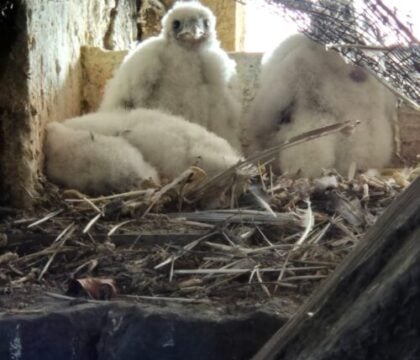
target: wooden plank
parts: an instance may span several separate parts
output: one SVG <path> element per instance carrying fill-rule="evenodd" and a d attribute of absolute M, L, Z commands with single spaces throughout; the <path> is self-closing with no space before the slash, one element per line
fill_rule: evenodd
<path fill-rule="evenodd" d="M 413 342 L 413 334 L 420 334 L 420 323 L 412 319 L 420 301 L 420 180 L 418 177 L 410 187 L 393 202 L 373 227 L 369 229 L 364 238 L 333 274 L 327 279 L 292 319 L 275 334 L 253 358 L 253 360 L 290 359 L 409 359 L 420 358 L 420 345 L 418 341 Z M 419 357 L 412 357 L 413 351 L 418 351 Z M 388 356 L 398 350 L 396 357 Z"/>

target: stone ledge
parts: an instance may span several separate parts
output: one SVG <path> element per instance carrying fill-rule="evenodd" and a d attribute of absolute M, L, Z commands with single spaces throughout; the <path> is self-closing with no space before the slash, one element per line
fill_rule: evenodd
<path fill-rule="evenodd" d="M 125 303 L 83 304 L 70 306 L 68 302 L 61 301 L 44 309 L 41 314 L 0 315 L 0 359 L 41 360 L 58 359 L 63 360 L 72 359 L 87 360 L 98 359 L 102 360 L 133 359 L 214 360 L 249 359 L 279 327 L 284 324 L 287 318 L 259 310 L 236 316 L 228 315 L 215 308 L 204 307 L 199 305 L 174 305 L 162 307 L 147 305 L 134 305 Z"/>

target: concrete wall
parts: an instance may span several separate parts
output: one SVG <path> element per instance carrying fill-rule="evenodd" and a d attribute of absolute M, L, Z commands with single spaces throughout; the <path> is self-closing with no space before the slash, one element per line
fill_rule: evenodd
<path fill-rule="evenodd" d="M 114 50 L 127 48 L 128 44 L 135 39 L 135 25 L 131 15 L 135 13 L 134 1 L 127 0 L 119 1 L 115 0 L 101 1 L 94 0 L 84 1 L 71 0 L 63 1 L 40 0 L 28 2 L 32 4 L 28 12 L 28 31 L 30 35 L 28 41 L 30 45 L 29 58 L 32 75 L 29 83 L 31 104 L 37 111 L 39 117 L 46 120 L 66 118 L 80 113 L 82 72 L 80 59 L 81 55 L 81 46 L 85 45 L 100 46 Z M 113 17 L 114 8 L 117 10 L 117 16 Z"/>
<path fill-rule="evenodd" d="M 82 73 L 80 58 L 82 45 L 102 46 L 113 49 L 127 48 L 136 35 L 135 18 L 135 0 L 81 0 L 24 0 L 17 2 L 11 23 L 15 30 L 13 40 L 3 48 L 0 57 L 0 176 L 0 203 L 6 203 L 18 206 L 29 206 L 37 197 L 41 159 L 42 130 L 46 121 L 59 120 L 80 114 L 82 99 L 81 89 Z"/>
<path fill-rule="evenodd" d="M 222 47 L 227 51 L 233 52 L 243 50 L 244 45 L 245 23 L 245 5 L 233 0 L 202 0 L 202 3 L 209 7 L 213 12 L 217 19 L 217 29 L 218 37 L 221 42 Z"/>
<path fill-rule="evenodd" d="M 405 164 L 409 165 L 416 164 L 420 164 L 420 113 L 405 106 L 402 106 L 399 113 L 399 137 L 401 145 L 401 161 Z"/>

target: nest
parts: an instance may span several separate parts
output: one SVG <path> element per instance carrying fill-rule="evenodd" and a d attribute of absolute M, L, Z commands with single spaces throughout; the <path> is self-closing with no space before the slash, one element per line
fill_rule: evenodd
<path fill-rule="evenodd" d="M 43 215 L 26 217 L 4 208 L 0 209 L 3 214 L 10 213 L 0 225 L 0 283 L 2 288 L 12 292 L 33 284 L 41 284 L 49 289 L 74 295 L 75 288 L 92 298 L 109 298 L 119 293 L 119 298 L 229 304 L 241 302 L 250 305 L 278 296 L 303 300 L 329 274 L 363 237 L 364 233 L 417 174 L 418 170 L 391 171 L 381 174 L 355 174 L 351 168 L 348 177 L 343 177 L 333 171 L 327 171 L 324 177 L 312 180 L 293 175 L 274 176 L 268 163 L 258 165 L 248 182 L 246 191 L 238 191 L 243 185 L 237 177 L 230 177 L 230 181 L 225 181 L 228 175 L 247 168 L 250 162 L 269 156 L 280 149 L 336 131 L 342 131 L 349 124 L 335 124 L 300 136 L 243 162 L 210 180 L 202 182 L 202 170 L 195 168 L 188 169 L 177 178 L 162 187 L 92 198 L 73 190 L 61 191 L 49 184 L 50 201 L 44 209 L 38 209 Z M 224 208 L 215 210 L 200 210 L 200 200 L 219 197 Z"/>
<path fill-rule="evenodd" d="M 275 8 L 281 10 L 281 14 L 293 20 L 300 30 L 314 40 L 340 52 L 347 59 L 355 64 L 370 69 L 373 74 L 414 108 L 420 110 L 420 42 L 413 34 L 409 19 L 401 20 L 400 15 L 396 10 L 389 7 L 381 0 L 339 1 L 321 0 L 317 1 L 303 0 L 265 0 Z"/>
<path fill-rule="evenodd" d="M 91 298 L 114 296 L 117 290 L 122 298 L 208 303 L 248 301 L 254 304 L 274 296 L 305 297 L 330 274 L 361 239 L 366 231 L 417 174 L 418 170 L 390 171 L 380 174 L 355 174 L 351 171 L 346 178 L 332 171 L 326 171 L 325 177 L 312 180 L 291 175 L 274 176 L 268 163 L 258 165 L 256 174 L 250 177 L 247 191 L 243 192 L 242 186 L 232 173 L 275 153 L 280 149 L 321 135 L 314 132 L 267 151 L 240 164 L 235 168 L 203 184 L 195 182 L 201 179 L 201 171 L 193 167 L 162 187 L 94 198 L 72 191 L 61 191 L 48 184 L 53 199 L 43 208 L 38 209 L 39 216 L 26 216 L 12 209 L 0 208 L 0 212 L 6 219 L 0 223 L 0 288 L 10 293 L 32 284 L 41 284 L 55 291 L 72 293 L 75 279 Z M 340 11 L 329 2 L 320 2 L 279 0 L 271 2 L 286 5 L 286 12 L 314 39 L 337 49 L 357 64 L 367 66 L 413 104 L 419 104 L 418 69 L 418 43 L 410 32 L 380 0 L 364 1 L 362 8 Z M 91 291 L 93 279 L 101 279 L 102 284 L 111 284 L 111 294 Z M 216 197 L 224 208 L 216 210 L 200 210 L 200 204 Z M 399 43 L 391 46 L 385 41 L 392 32 Z M 342 131 L 343 127 L 332 125 L 327 131 Z M 309 26 L 309 13 L 317 26 Z"/>

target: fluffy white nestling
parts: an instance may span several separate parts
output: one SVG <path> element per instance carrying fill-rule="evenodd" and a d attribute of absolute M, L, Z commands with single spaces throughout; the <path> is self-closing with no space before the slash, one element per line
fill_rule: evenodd
<path fill-rule="evenodd" d="M 157 110 L 137 109 L 127 112 L 127 111 L 95 113 L 67 120 L 63 124 L 67 127 L 109 136 L 118 136 L 139 150 L 146 161 L 153 165 L 163 177 L 173 179 L 193 164 L 202 168 L 210 177 L 236 164 L 241 158 L 235 149 L 224 139 L 210 132 L 203 127 L 189 122 L 180 117 L 164 113 Z"/>
<path fill-rule="evenodd" d="M 336 122 L 351 120 L 357 120 L 361 122 L 352 135 L 340 134 L 329 135 L 285 150 L 280 153 L 275 164 L 281 171 L 293 173 L 300 169 L 308 176 L 319 176 L 322 172 L 322 168 L 335 168 L 345 175 L 353 161 L 359 169 L 381 168 L 391 160 L 393 144 L 393 120 L 396 115 L 396 99 L 389 91 L 364 69 L 347 63 L 334 51 L 326 51 L 324 47 L 300 34 L 287 39 L 263 62 L 260 87 L 253 104 L 253 109 L 248 125 L 253 150 L 265 148 L 277 142 L 285 140 L 304 132 Z"/>
<path fill-rule="evenodd" d="M 73 129 L 57 122 L 48 124 L 44 146 L 45 159 L 45 169 L 47 177 L 55 183 L 90 194 L 105 194 L 126 191 L 143 187 L 145 180 L 151 180 L 155 185 L 159 183 L 157 172 L 152 166 L 145 162 L 139 151 L 122 138 L 94 134 L 88 131 Z"/>
<path fill-rule="evenodd" d="M 106 87 L 104 97 L 99 111 L 138 108 L 161 109 L 172 114 L 181 116 L 190 121 L 201 125 L 229 141 L 234 146 L 239 149 L 239 105 L 229 88 L 231 81 L 236 73 L 236 65 L 221 48 L 215 30 L 216 19 L 210 10 L 197 2 L 179 2 L 162 18 L 162 30 L 159 36 L 150 38 L 141 43 L 135 50 L 126 57 Z"/>

